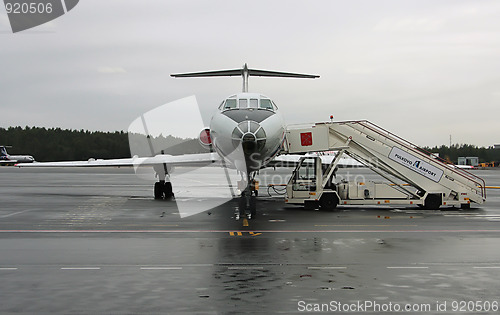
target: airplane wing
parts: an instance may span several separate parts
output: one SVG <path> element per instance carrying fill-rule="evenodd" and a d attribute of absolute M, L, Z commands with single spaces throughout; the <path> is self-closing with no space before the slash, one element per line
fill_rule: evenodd
<path fill-rule="evenodd" d="M 174 156 L 170 155 L 157 155 L 153 157 L 137 157 L 117 159 L 90 159 L 86 161 L 71 161 L 20 163 L 14 166 L 26 168 L 27 167 L 123 167 L 146 166 L 151 166 L 165 164 L 172 166 L 197 166 L 201 167 L 210 165 L 215 166 L 222 166 L 222 158 L 216 153 L 202 153 L 200 154 L 190 154 Z M 280 155 L 271 161 L 266 167 L 295 167 L 303 155 Z M 363 167 L 364 165 L 349 157 L 343 156 L 339 162 L 337 167 Z M 334 157 L 333 155 L 326 155 L 321 157 L 322 164 L 330 164 Z"/>
<path fill-rule="evenodd" d="M 221 164 L 221 159 L 219 155 L 215 153 L 203 153 L 201 154 L 194 154 L 174 156 L 170 155 L 157 155 L 153 157 L 139 157 L 135 156 L 131 158 L 113 159 L 90 159 L 86 161 L 72 161 L 50 162 L 36 162 L 28 164 L 22 163 L 15 165 L 19 167 L 122 167 L 145 166 L 152 166 L 162 164 L 167 164 L 170 166 L 206 166 L 210 164 Z"/>

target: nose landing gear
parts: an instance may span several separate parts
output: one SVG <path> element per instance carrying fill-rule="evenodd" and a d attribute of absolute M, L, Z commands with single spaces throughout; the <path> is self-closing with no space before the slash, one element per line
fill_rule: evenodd
<path fill-rule="evenodd" d="M 256 216 L 256 202 L 257 202 L 256 198 L 258 195 L 258 182 L 254 178 L 254 176 L 249 176 L 247 183 L 248 183 L 242 192 L 239 198 L 239 202 L 237 211 L 235 214 L 236 221 L 240 219 L 240 217 L 245 217 L 250 220 Z"/>
<path fill-rule="evenodd" d="M 256 196 L 254 195 L 243 192 L 241 196 L 239 198 L 239 205 L 238 209 L 239 211 L 236 216 L 236 218 L 238 221 L 241 216 L 245 217 L 245 215 L 247 219 L 251 219 L 255 217 L 256 215 Z"/>

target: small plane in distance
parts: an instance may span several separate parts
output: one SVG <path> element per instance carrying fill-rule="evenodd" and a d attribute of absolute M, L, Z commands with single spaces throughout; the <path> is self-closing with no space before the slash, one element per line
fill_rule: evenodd
<path fill-rule="evenodd" d="M 7 148 L 11 148 L 13 146 L 0 145 L 0 164 L 4 164 L 11 165 L 22 163 L 32 163 L 36 160 L 32 157 L 34 156 L 26 155 L 9 155 L 7 151 Z"/>
<path fill-rule="evenodd" d="M 452 164 L 452 167 L 462 169 L 474 169 L 474 166 L 470 165 L 456 165 Z"/>
<path fill-rule="evenodd" d="M 154 199 L 169 199 L 173 197 L 172 184 L 168 175 L 175 166 L 205 166 L 209 164 L 216 166 L 226 166 L 239 172 L 241 176 L 241 180 L 238 184 L 241 194 L 240 198 L 239 209 L 235 216 L 237 220 L 243 215 L 250 219 L 256 215 L 256 199 L 258 192 L 255 185 L 255 176 L 261 168 L 283 165 L 290 166 L 298 162 L 301 156 L 279 155 L 285 141 L 286 129 L 282 114 L 276 104 L 268 97 L 259 93 L 248 93 L 248 80 L 249 76 L 299 78 L 305 78 L 316 79 L 319 75 L 313 75 L 263 70 L 251 69 L 246 64 L 239 69 L 177 74 L 170 75 L 176 78 L 232 76 L 241 76 L 243 80 L 243 88 L 242 92 L 230 96 L 224 99 L 211 119 L 209 128 L 202 129 L 199 138 L 200 144 L 210 148 L 211 153 L 189 154 L 174 156 L 155 151 L 152 157 L 136 157 L 121 159 L 36 163 L 29 165 L 18 165 L 22 167 L 80 167 L 133 166 L 137 165 L 153 167 L 159 180 L 154 185 Z M 340 167 L 356 167 L 361 165 L 353 159 L 348 158 L 349 161 L 341 161 Z M 332 157 L 324 156 L 325 160 L 324 164 L 331 162 Z"/>

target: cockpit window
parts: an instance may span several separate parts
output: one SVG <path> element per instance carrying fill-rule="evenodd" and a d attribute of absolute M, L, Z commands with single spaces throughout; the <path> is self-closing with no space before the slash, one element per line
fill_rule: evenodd
<path fill-rule="evenodd" d="M 248 107 L 253 108 L 258 108 L 258 99 L 250 99 L 250 106 Z"/>
<path fill-rule="evenodd" d="M 261 99 L 260 102 L 260 108 L 271 110 L 273 110 L 273 107 L 271 103 L 271 100 L 267 99 Z"/>
<path fill-rule="evenodd" d="M 227 99 L 224 106 L 224 109 L 233 109 L 237 107 L 236 99 Z"/>
<path fill-rule="evenodd" d="M 274 102 L 267 98 L 249 98 L 251 99 L 243 98 L 238 99 L 236 96 L 232 96 L 221 103 L 219 109 L 223 111 L 233 109 L 248 109 L 246 108 L 263 109 L 273 111 L 278 109 Z"/>
<path fill-rule="evenodd" d="M 239 108 L 246 108 L 248 105 L 247 106 L 248 100 L 246 99 L 239 99 Z"/>

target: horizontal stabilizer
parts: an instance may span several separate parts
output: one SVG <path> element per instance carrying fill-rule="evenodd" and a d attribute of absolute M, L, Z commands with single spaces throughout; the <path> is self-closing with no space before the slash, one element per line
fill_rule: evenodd
<path fill-rule="evenodd" d="M 314 75 L 293 73 L 273 71 L 265 70 L 249 69 L 246 64 L 240 69 L 226 70 L 222 70 L 199 72 L 191 73 L 175 74 L 171 74 L 172 77 L 180 78 L 185 77 L 206 77 L 229 76 L 242 76 L 243 80 L 243 93 L 248 91 L 248 76 L 273 77 L 300 78 L 319 78 L 319 75 Z"/>
<path fill-rule="evenodd" d="M 227 70 L 221 70 L 201 72 L 190 73 L 176 74 L 171 74 L 172 77 L 206 77 L 229 76 L 240 76 L 244 75 L 245 68 L 241 69 Z M 292 73 L 272 71 L 265 70 L 251 69 L 246 69 L 249 76 L 272 77 L 279 77 L 302 78 L 319 78 L 319 75 L 313 75 Z"/>
<path fill-rule="evenodd" d="M 227 76 L 241 76 L 244 70 L 240 69 L 236 69 L 234 70 L 221 70 L 213 71 L 199 72 L 193 73 L 175 74 L 171 74 L 172 77 L 206 77 Z"/>
<path fill-rule="evenodd" d="M 250 76 L 271 77 L 280 77 L 301 78 L 319 78 L 319 75 L 298 74 L 296 73 L 279 72 L 275 71 L 260 70 L 252 69 L 248 69 L 249 73 Z"/>

